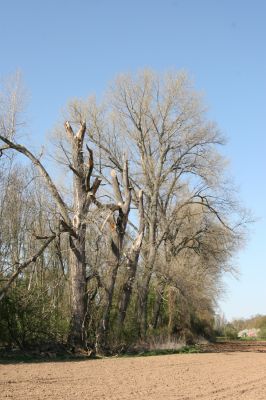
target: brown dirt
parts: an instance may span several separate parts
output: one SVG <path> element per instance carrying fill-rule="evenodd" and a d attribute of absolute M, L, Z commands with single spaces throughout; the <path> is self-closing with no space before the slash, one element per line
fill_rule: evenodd
<path fill-rule="evenodd" d="M 198 399 L 207 400 L 218 400 L 222 399 L 239 400 L 266 400 L 266 354 L 255 352 L 228 353 L 204 354 L 183 354 L 152 357 L 118 358 L 72 362 L 59 362 L 0 365 L 0 398 L 5 399 L 28 400 L 45 399 L 116 400 L 169 400 L 175 399 L 190 400 Z"/>
<path fill-rule="evenodd" d="M 200 345 L 200 348 L 201 352 L 215 353 L 232 352 L 257 352 L 266 353 L 266 341 L 254 341 L 250 340 L 252 341 L 232 341 L 216 343 L 204 344 Z"/>

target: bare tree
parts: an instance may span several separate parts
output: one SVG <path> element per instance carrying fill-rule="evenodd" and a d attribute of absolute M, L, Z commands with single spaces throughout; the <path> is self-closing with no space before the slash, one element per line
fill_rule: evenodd
<path fill-rule="evenodd" d="M 105 104 L 97 105 L 94 99 L 87 101 L 77 100 L 70 103 L 64 128 L 60 128 L 58 145 L 61 155 L 53 154 L 56 160 L 62 162 L 71 176 L 71 180 L 67 180 L 68 187 L 63 190 L 54 180 L 40 157 L 33 154 L 27 147 L 17 143 L 16 131 L 19 126 L 17 117 L 19 108 L 8 106 L 12 114 L 0 113 L 1 130 L 0 139 L 3 144 L 0 149 L 0 154 L 10 154 L 9 149 L 28 157 L 49 191 L 59 223 L 53 243 L 58 246 L 57 251 L 59 265 L 64 272 L 64 260 L 59 243 L 64 233 L 68 240 L 69 256 L 66 260 L 71 292 L 71 324 L 68 341 L 75 347 L 84 347 L 86 343 L 86 319 L 97 336 L 99 329 L 103 346 L 112 329 L 124 330 L 130 308 L 134 306 L 134 317 L 142 337 L 146 336 L 148 326 L 159 327 L 162 314 L 162 299 L 167 298 L 169 332 L 174 330 L 177 304 L 182 301 L 184 311 L 200 302 L 206 305 L 205 310 L 210 309 L 223 272 L 231 269 L 228 259 L 234 252 L 242 233 L 241 227 L 245 220 L 241 220 L 239 210 L 224 176 L 225 161 L 216 148 L 225 141 L 214 123 L 208 121 L 201 97 L 194 91 L 185 73 L 170 73 L 162 77 L 151 71 L 144 70 L 135 77 L 128 75 L 120 76 L 110 91 Z M 155 292 L 156 300 L 151 311 L 150 299 Z M 36 248 L 28 256 L 39 254 Z"/>
<path fill-rule="evenodd" d="M 97 107 L 95 101 L 89 104 L 79 103 L 79 107 L 88 117 L 90 138 L 101 151 L 101 172 L 106 168 L 114 168 L 121 172 L 121 155 L 123 148 L 127 148 L 129 162 L 132 166 L 130 176 L 132 187 L 143 189 L 146 231 L 142 251 L 142 275 L 139 290 L 139 303 L 141 330 L 144 337 L 147 329 L 147 313 L 149 288 L 158 252 L 169 232 L 170 226 L 176 223 L 175 236 L 179 234 L 177 218 L 183 208 L 191 204 L 200 204 L 217 219 L 220 224 L 229 230 L 236 227 L 232 219 L 231 227 L 229 220 L 233 215 L 237 215 L 239 211 L 230 197 L 222 172 L 226 164 L 216 147 L 224 143 L 224 139 L 214 123 L 208 121 L 201 98 L 193 89 L 185 73 L 171 73 L 161 77 L 151 71 L 143 71 L 136 77 L 124 74 L 118 78 L 109 94 L 110 107 L 105 110 L 102 106 Z M 137 205 L 137 196 L 134 190 L 132 194 L 132 202 Z M 184 245 L 192 238 L 186 238 Z"/>

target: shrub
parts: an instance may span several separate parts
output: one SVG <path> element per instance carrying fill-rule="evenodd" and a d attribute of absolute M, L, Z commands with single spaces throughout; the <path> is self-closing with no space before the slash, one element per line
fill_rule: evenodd
<path fill-rule="evenodd" d="M 68 321 L 58 314 L 51 303 L 51 299 L 48 294 L 47 290 L 45 291 L 38 288 L 33 289 L 29 292 L 23 284 L 19 284 L 0 302 L 0 342 L 2 345 L 17 346 L 22 349 L 36 347 L 42 344 L 50 341 L 57 342 L 62 342 L 66 337 L 66 333 L 68 326 Z"/>

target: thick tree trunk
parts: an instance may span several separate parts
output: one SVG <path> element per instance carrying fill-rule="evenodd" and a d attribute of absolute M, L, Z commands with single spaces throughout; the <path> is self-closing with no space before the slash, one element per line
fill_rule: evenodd
<path fill-rule="evenodd" d="M 84 348 L 86 345 L 86 332 L 85 328 L 87 304 L 86 287 L 86 274 L 85 251 L 85 231 L 83 234 L 74 240 L 71 237 L 70 242 L 70 274 L 71 296 L 71 322 L 68 343 L 75 348 Z"/>
<path fill-rule="evenodd" d="M 73 173 L 73 206 L 74 214 L 71 226 L 70 237 L 70 274 L 71 296 L 71 322 L 69 336 L 69 343 L 76 349 L 86 347 L 86 316 L 87 306 L 86 283 L 86 253 L 85 242 L 86 238 L 87 216 L 92 197 L 94 196 L 99 186 L 100 181 L 96 179 L 91 187 L 90 181 L 93 168 L 93 156 L 92 152 L 89 148 L 89 158 L 87 163 L 84 162 L 84 157 L 83 148 L 86 126 L 85 122 L 81 123 L 80 128 L 75 135 L 70 124 L 66 122 L 65 127 L 72 146 L 72 162 L 69 166 Z"/>
<path fill-rule="evenodd" d="M 123 283 L 122 293 L 119 306 L 118 321 L 118 327 L 120 328 L 123 326 L 127 311 L 130 301 L 132 293 L 134 280 L 135 280 L 136 271 L 137 267 L 137 263 L 135 263 L 131 268 L 124 284 Z"/>
<path fill-rule="evenodd" d="M 112 271 L 111 280 L 110 284 L 107 290 L 106 305 L 103 313 L 102 322 L 102 331 L 103 343 L 106 344 L 106 337 L 108 333 L 110 324 L 110 316 L 113 300 L 113 298 L 118 268 L 118 264 L 113 267 Z"/>
<path fill-rule="evenodd" d="M 134 255 L 133 259 L 130 259 L 127 264 L 128 274 L 122 288 L 122 294 L 120 300 L 118 318 L 118 327 L 122 329 L 126 315 L 128 307 L 130 302 L 133 289 L 133 285 L 134 283 L 137 270 L 139 255 L 139 251 Z"/>
<path fill-rule="evenodd" d="M 111 274 L 109 284 L 106 288 L 106 294 L 105 303 L 100 329 L 100 345 L 103 349 L 107 347 L 107 336 L 109 331 L 110 323 L 110 315 L 112 307 L 114 293 L 117 275 L 119 264 L 120 258 L 120 254 L 122 243 L 122 238 L 120 234 L 116 230 L 120 224 L 115 223 L 116 229 L 113 230 L 111 238 L 111 253 L 110 258 L 109 265 L 111 269 Z"/>
<path fill-rule="evenodd" d="M 140 291 L 139 298 L 139 304 L 140 326 L 140 334 L 143 339 L 145 339 L 148 326 L 148 302 L 149 288 L 152 275 L 156 258 L 157 252 L 156 240 L 157 228 L 158 197 L 158 192 L 159 178 L 156 177 L 153 189 L 153 193 L 151 201 L 149 206 L 150 212 L 150 219 L 148 227 L 148 235 L 147 239 L 148 247 L 148 253 L 146 259 L 144 277 L 142 286 Z"/>
<path fill-rule="evenodd" d="M 142 285 L 140 289 L 139 298 L 139 304 L 140 326 L 140 334 L 143 339 L 145 339 L 148 326 L 148 299 L 150 283 L 153 271 L 155 261 L 156 257 L 156 249 L 155 247 L 152 243 L 150 246 L 149 256 L 146 265 L 146 270 L 144 276 Z"/>

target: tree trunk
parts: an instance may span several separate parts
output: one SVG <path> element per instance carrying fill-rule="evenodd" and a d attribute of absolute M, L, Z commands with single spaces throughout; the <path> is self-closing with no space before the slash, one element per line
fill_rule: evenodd
<path fill-rule="evenodd" d="M 111 269 L 111 273 L 110 282 L 106 289 L 106 294 L 105 303 L 100 329 L 100 346 L 104 349 L 107 345 L 107 336 L 109 331 L 110 321 L 110 316 L 112 305 L 114 292 L 116 281 L 119 264 L 120 259 L 120 255 L 122 243 L 122 238 L 117 229 L 120 224 L 116 223 L 113 229 L 111 237 L 111 251 L 109 265 Z"/>
<path fill-rule="evenodd" d="M 147 331 L 148 325 L 148 301 L 149 287 L 152 274 L 152 270 L 149 270 L 145 275 L 143 284 L 140 289 L 139 298 L 139 305 L 140 325 L 140 335 L 143 340 L 144 338 L 145 340 Z"/>
<path fill-rule="evenodd" d="M 133 286 L 134 281 L 136 272 L 137 263 L 133 265 L 129 272 L 128 276 L 124 284 L 123 283 L 122 293 L 119 306 L 118 320 L 118 324 L 119 328 L 122 328 L 126 315 L 127 310 L 130 302 Z"/>
<path fill-rule="evenodd" d="M 158 197 L 158 191 L 159 179 L 157 176 L 153 188 L 153 193 L 151 201 L 149 206 L 150 212 L 150 219 L 148 227 L 148 234 L 147 238 L 148 248 L 148 253 L 146 259 L 144 277 L 144 281 L 140 291 L 139 311 L 140 313 L 140 334 L 143 339 L 145 339 L 148 326 L 148 298 L 150 282 L 152 275 L 156 258 L 157 252 L 156 240 L 157 228 Z"/>
<path fill-rule="evenodd" d="M 165 285 L 161 286 L 160 286 L 157 291 L 157 294 L 155 302 L 154 310 L 153 325 L 153 329 L 157 329 L 162 306 L 163 300 L 163 295 L 165 287 Z"/>
<path fill-rule="evenodd" d="M 112 272 L 111 278 L 111 282 L 107 290 L 106 305 L 106 306 L 103 313 L 102 322 L 102 334 L 104 346 L 106 343 L 106 335 L 108 334 L 110 323 L 110 315 L 112 306 L 114 291 L 116 280 L 118 268 L 118 264 L 113 267 Z"/>
<path fill-rule="evenodd" d="M 128 274 L 126 278 L 126 280 L 123 285 L 121 298 L 120 300 L 118 318 L 118 327 L 122 329 L 126 315 L 128 307 L 130 302 L 133 289 L 133 286 L 135 279 L 138 263 L 139 255 L 139 251 L 134 255 L 133 259 L 130 259 L 127 264 Z"/>
<path fill-rule="evenodd" d="M 125 281 L 122 288 L 122 292 L 119 305 L 118 321 L 118 329 L 122 329 L 131 297 L 135 280 L 137 270 L 139 258 L 143 240 L 145 227 L 144 213 L 143 200 L 143 193 L 141 189 L 138 196 L 139 198 L 138 210 L 139 212 L 139 225 L 138 234 L 135 240 L 132 245 L 131 249 L 127 256 L 126 270 L 128 271 Z"/>
<path fill-rule="evenodd" d="M 106 302 L 103 313 L 100 330 L 100 344 L 103 349 L 107 346 L 107 338 L 110 322 L 110 315 L 112 307 L 114 293 L 118 270 L 121 258 L 121 254 L 122 250 L 125 233 L 126 231 L 131 201 L 131 188 L 129 184 L 128 173 L 128 161 L 125 160 L 123 168 L 122 178 L 123 180 L 125 194 L 125 198 L 123 199 L 115 170 L 111 171 L 112 181 L 112 185 L 114 192 L 116 203 L 116 208 L 118 212 L 117 217 L 113 214 L 108 218 L 110 229 L 110 258 L 109 263 L 111 271 L 110 283 L 106 288 Z"/>
<path fill-rule="evenodd" d="M 85 228 L 82 233 L 77 239 L 70 238 L 70 274 L 71 296 L 71 320 L 69 336 L 68 340 L 69 344 L 75 348 L 82 348 L 86 347 L 86 336 L 85 325 L 87 304 L 86 287 L 86 273 L 85 250 Z"/>
<path fill-rule="evenodd" d="M 92 197 L 94 196 L 99 186 L 100 181 L 96 179 L 91 187 L 90 181 L 93 168 L 93 152 L 88 147 L 89 157 L 87 163 L 84 162 L 84 156 L 83 147 L 86 128 L 85 122 L 81 123 L 79 130 L 75 135 L 70 124 L 66 122 L 65 127 L 71 143 L 72 143 L 72 162 L 69 166 L 73 173 L 73 206 L 74 214 L 71 226 L 70 235 L 70 273 L 71 295 L 71 321 L 68 341 L 70 345 L 77 349 L 86 347 L 86 332 L 85 328 L 86 322 L 87 300 L 86 289 L 86 251 L 85 242 L 86 238 L 87 216 Z"/>

